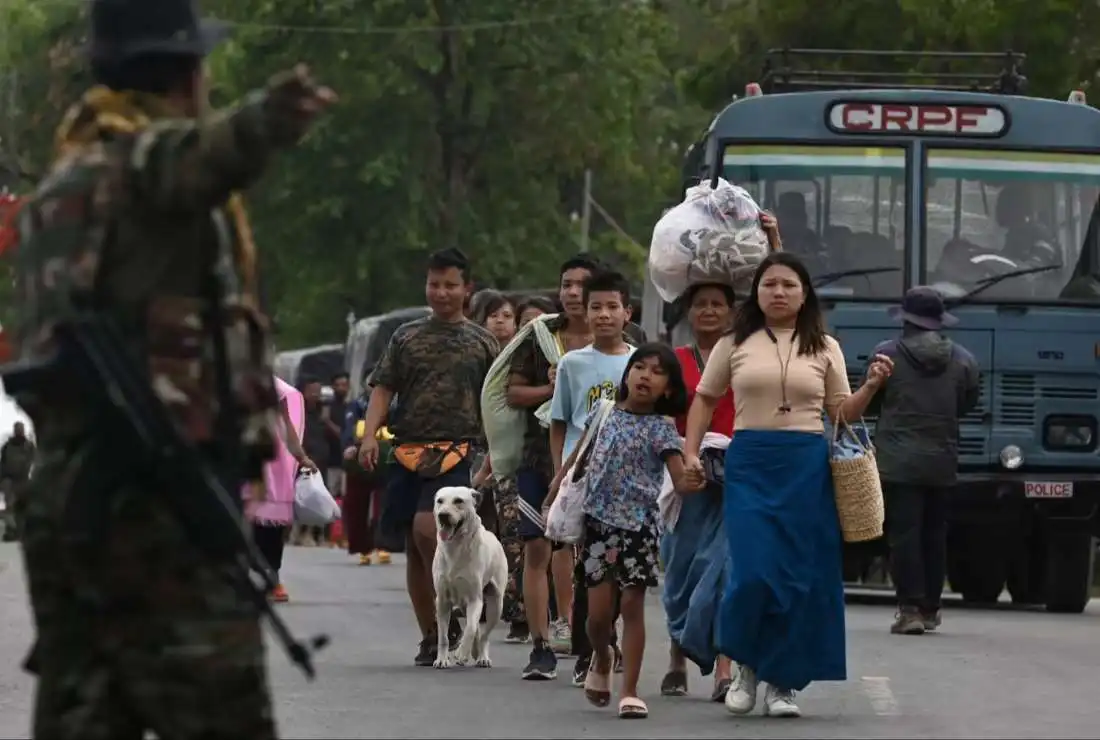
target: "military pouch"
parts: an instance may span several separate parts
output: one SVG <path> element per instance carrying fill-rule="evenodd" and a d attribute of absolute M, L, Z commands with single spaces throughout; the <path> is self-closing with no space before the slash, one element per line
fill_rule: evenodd
<path fill-rule="evenodd" d="M 202 300 L 177 296 L 159 296 L 150 302 L 147 314 L 146 333 L 150 378 L 153 389 L 190 442 L 201 444 L 215 441 L 219 405 L 211 363 L 206 352 L 210 334 L 205 329 Z M 229 304 L 223 312 L 230 387 L 239 436 L 238 445 L 242 463 L 241 475 L 248 480 L 262 480 L 262 464 L 274 457 L 278 400 L 259 315 L 253 310 L 238 304 Z"/>
<path fill-rule="evenodd" d="M 411 443 L 399 445 L 394 449 L 395 460 L 408 471 L 416 473 L 426 479 L 433 479 L 449 472 L 466 459 L 470 451 L 470 443 L 439 442 L 437 443 Z"/>
<path fill-rule="evenodd" d="M 147 310 L 145 333 L 151 386 L 171 417 L 177 422 L 184 437 L 194 443 L 209 443 L 214 440 L 217 403 L 214 385 L 205 351 L 207 339 L 202 314 L 202 303 L 199 299 L 175 296 L 158 296 L 151 300 Z"/>
<path fill-rule="evenodd" d="M 225 309 L 225 329 L 231 388 L 235 403 L 240 434 L 239 446 L 243 459 L 245 476 L 262 480 L 264 463 L 274 458 L 276 450 L 274 430 L 282 423 L 278 410 L 279 401 L 266 339 L 265 321 L 255 309 L 243 304 L 230 302 Z"/>

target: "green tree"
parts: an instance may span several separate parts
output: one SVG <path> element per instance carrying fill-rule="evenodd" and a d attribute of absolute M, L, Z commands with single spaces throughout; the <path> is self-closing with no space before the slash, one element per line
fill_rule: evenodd
<path fill-rule="evenodd" d="M 577 228 L 569 216 L 580 209 L 579 188 L 586 167 L 596 171 L 601 205 L 621 215 L 623 231 L 644 238 L 676 181 L 680 152 L 668 144 L 681 116 L 667 105 L 670 89 L 662 45 L 668 19 L 648 5 L 569 0 L 550 6 L 530 0 L 481 2 L 387 0 L 369 5 L 328 3 L 320 12 L 312 3 L 236 0 L 220 5 L 225 17 L 250 19 L 214 61 L 218 97 L 225 100 L 261 83 L 266 74 L 299 61 L 309 61 L 318 78 L 338 90 L 342 103 L 299 149 L 289 154 L 251 200 L 279 322 L 288 338 L 298 342 L 333 336 L 347 299 L 365 312 L 421 301 L 423 257 L 441 246 L 459 246 L 474 258 L 479 279 L 516 288 L 552 285 L 560 258 L 577 250 Z M 626 251 L 622 263 L 638 268 L 637 249 L 607 228 L 596 232 L 595 247 L 613 254 Z"/>
<path fill-rule="evenodd" d="M 733 94 L 741 94 L 745 83 L 759 79 L 766 49 L 779 48 L 884 49 L 1000 52 L 1011 50 L 1029 55 L 1023 70 L 1029 79 L 1028 94 L 1064 99 L 1072 88 L 1088 87 L 1095 78 L 1100 56 L 1100 46 L 1089 32 L 1100 20 L 1100 5 L 1064 0 L 1037 3 L 1030 0 L 854 0 L 829 6 L 826 12 L 810 0 L 772 0 L 766 3 L 753 0 L 697 0 L 680 11 L 681 24 L 703 27 L 730 39 L 725 45 L 703 46 L 682 76 L 686 91 L 700 103 L 715 110 Z M 973 62 L 916 62 L 904 60 L 891 66 L 890 71 L 959 72 Z M 885 71 L 884 62 L 876 61 L 876 70 Z"/>
<path fill-rule="evenodd" d="M 41 176 L 52 155 L 53 135 L 63 113 L 88 82 L 86 67 L 80 49 L 83 42 L 85 9 L 83 3 L 27 0 L 7 0 L 0 4 L 0 184 L 18 192 L 31 186 Z"/>

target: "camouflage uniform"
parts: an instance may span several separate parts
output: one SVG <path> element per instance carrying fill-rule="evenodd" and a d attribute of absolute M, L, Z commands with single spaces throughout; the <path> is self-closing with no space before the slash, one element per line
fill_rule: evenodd
<path fill-rule="evenodd" d="M 22 519 L 22 505 L 25 499 L 24 493 L 33 463 L 36 450 L 34 444 L 26 437 L 19 439 L 12 437 L 0 451 L 0 490 L 3 494 L 6 506 L 3 515 L 4 528 L 3 537 L 4 541 L 13 541 L 17 539 Z"/>
<path fill-rule="evenodd" d="M 276 399 L 261 317 L 254 311 L 242 245 L 250 242 L 247 226 L 229 212 L 231 193 L 254 182 L 275 150 L 292 145 L 302 132 L 293 110 L 309 90 L 287 75 L 236 108 L 197 121 L 164 117 L 163 100 L 95 88 L 71 111 L 60 134 L 64 152 L 20 214 L 17 283 L 21 318 L 20 351 L 27 359 L 50 350 L 51 327 L 66 320 L 91 295 L 96 309 L 116 317 L 183 432 L 218 459 L 219 443 L 211 431 L 219 409 L 212 382 L 211 338 L 217 330 L 205 312 L 213 285 L 222 302 L 231 377 L 250 476 L 257 475 L 270 444 Z M 241 576 L 232 563 L 213 559 L 197 547 L 138 469 L 129 480 L 105 468 L 119 452 L 99 436 L 93 410 L 60 370 L 48 385 L 18 398 L 34 421 L 40 453 L 24 508 L 24 560 L 38 640 L 28 667 L 39 675 L 33 720 L 35 738 L 140 739 L 148 729 L 162 738 L 267 740 L 276 736 L 265 671 L 264 649 L 257 607 L 238 590 Z M 67 504 L 84 486 L 94 486 L 107 508 L 100 537 L 65 520 Z"/>
<path fill-rule="evenodd" d="M 371 376 L 370 385 L 384 387 L 397 394 L 398 402 L 391 412 L 388 426 L 395 438 L 394 445 L 439 442 L 477 442 L 483 436 L 480 401 L 482 385 L 490 367 L 499 350 L 496 340 L 487 330 L 468 320 L 452 323 L 429 316 L 402 325 L 394 334 L 380 363 Z M 389 532 L 403 532 L 408 530 L 416 513 L 431 510 L 436 491 L 448 485 L 470 485 L 471 465 L 468 459 L 429 481 L 395 463 L 390 470 L 382 527 Z"/>

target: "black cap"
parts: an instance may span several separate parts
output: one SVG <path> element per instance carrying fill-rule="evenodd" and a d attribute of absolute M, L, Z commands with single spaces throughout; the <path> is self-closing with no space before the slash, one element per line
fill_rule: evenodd
<path fill-rule="evenodd" d="M 213 19 L 200 20 L 196 0 L 91 0 L 91 37 L 87 52 L 97 62 L 120 62 L 133 57 L 152 53 L 204 57 L 229 34 L 229 25 Z"/>
<path fill-rule="evenodd" d="M 908 290 L 903 298 L 901 306 L 891 308 L 889 312 L 891 316 L 918 327 L 930 330 L 937 330 L 957 324 L 957 318 L 947 312 L 941 294 L 933 288 L 926 286 L 917 286 Z"/>

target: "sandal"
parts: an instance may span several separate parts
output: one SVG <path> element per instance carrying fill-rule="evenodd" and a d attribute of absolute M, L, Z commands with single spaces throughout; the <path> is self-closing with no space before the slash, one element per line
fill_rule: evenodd
<path fill-rule="evenodd" d="M 664 677 L 660 685 L 660 691 L 662 696 L 684 696 L 688 694 L 688 688 L 687 675 L 685 671 L 677 670 L 670 670 Z"/>
<path fill-rule="evenodd" d="M 711 696 L 711 701 L 715 703 L 723 703 L 733 681 L 727 677 L 716 681 Z"/>
<path fill-rule="evenodd" d="M 648 707 L 644 701 L 637 697 L 623 697 L 620 701 L 618 708 L 618 717 L 621 719 L 643 719 L 648 717 Z"/>
<path fill-rule="evenodd" d="M 611 673 L 600 674 L 596 672 L 596 660 L 593 659 L 585 679 L 584 688 L 586 699 L 596 707 L 605 707 L 609 705 L 611 698 Z"/>

